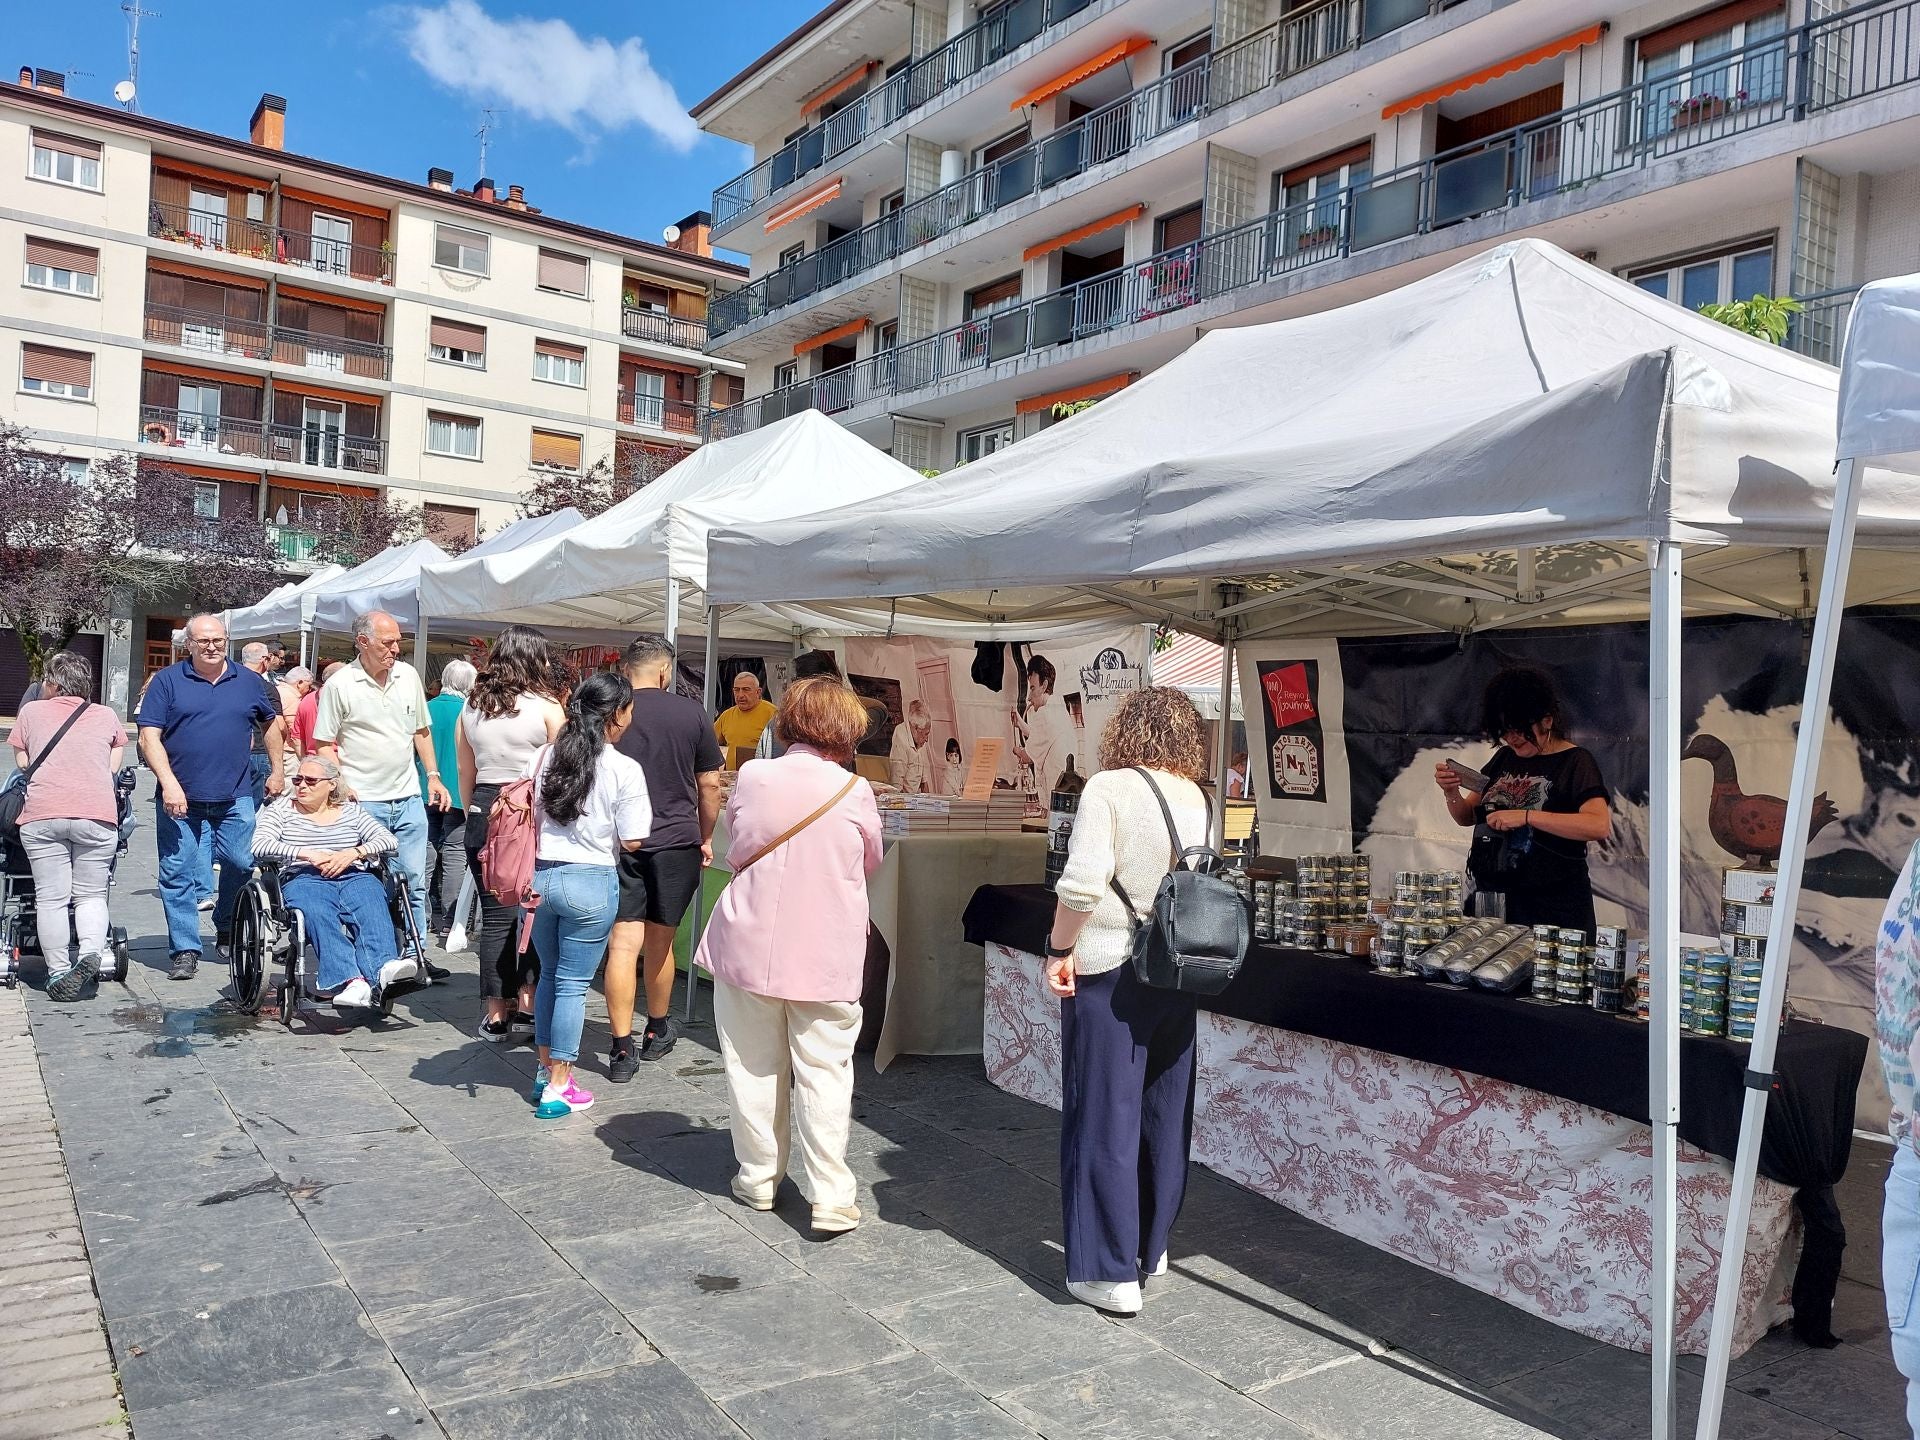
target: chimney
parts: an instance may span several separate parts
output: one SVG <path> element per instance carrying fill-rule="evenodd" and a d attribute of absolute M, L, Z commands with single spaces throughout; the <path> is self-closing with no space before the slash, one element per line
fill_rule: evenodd
<path fill-rule="evenodd" d="M 508 187 L 508 197 L 506 203 L 509 208 L 520 211 L 528 210 L 524 197 L 524 189 L 522 185 L 513 184 Z"/>
<path fill-rule="evenodd" d="M 709 259 L 713 254 L 710 236 L 712 217 L 709 211 L 696 211 L 678 222 L 679 238 L 671 244 L 671 248 Z"/>
<path fill-rule="evenodd" d="M 60 71 L 41 68 L 36 71 L 35 88 L 56 95 L 65 95 L 65 74 Z"/>
<path fill-rule="evenodd" d="M 434 190 L 452 192 L 454 175 L 450 170 L 438 167 L 429 168 L 427 176 L 427 185 Z"/>
<path fill-rule="evenodd" d="M 276 150 L 285 150 L 285 115 L 286 103 L 283 97 L 269 93 L 263 93 L 252 114 L 250 122 L 250 140 L 254 146 Z"/>
<path fill-rule="evenodd" d="M 18 77 L 18 84 L 24 88 L 34 88 L 33 67 L 23 65 L 20 69 Z"/>
<path fill-rule="evenodd" d="M 490 177 L 482 177 L 476 181 L 473 191 L 473 198 L 484 203 L 495 203 L 495 191 L 493 182 Z"/>

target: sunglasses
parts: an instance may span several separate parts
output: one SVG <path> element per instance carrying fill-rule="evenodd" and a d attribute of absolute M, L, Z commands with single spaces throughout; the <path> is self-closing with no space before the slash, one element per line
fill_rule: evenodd
<path fill-rule="evenodd" d="M 297 774 L 290 779 L 293 785 L 302 787 L 316 785 L 329 782 L 330 777 L 322 776 L 310 776 L 302 774 Z"/>

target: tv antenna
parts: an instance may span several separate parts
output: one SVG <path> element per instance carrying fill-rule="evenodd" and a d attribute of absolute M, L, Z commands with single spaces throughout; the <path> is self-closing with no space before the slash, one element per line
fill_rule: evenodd
<path fill-rule="evenodd" d="M 128 17 L 129 34 L 128 47 L 128 80 L 115 87 L 115 96 L 132 112 L 137 112 L 137 98 L 140 59 L 139 44 L 140 21 L 144 18 L 161 18 L 161 13 L 144 9 L 138 0 L 122 0 L 121 9 Z"/>
<path fill-rule="evenodd" d="M 491 133 L 496 125 L 496 111 L 490 107 L 483 110 L 480 125 L 475 133 L 479 141 L 479 165 L 478 176 L 485 177 L 488 173 L 488 157 Z"/>

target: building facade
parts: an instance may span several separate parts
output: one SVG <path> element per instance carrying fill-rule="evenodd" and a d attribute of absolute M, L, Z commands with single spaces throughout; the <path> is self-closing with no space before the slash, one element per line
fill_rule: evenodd
<path fill-rule="evenodd" d="M 749 256 L 751 278 L 710 312 L 710 353 L 746 366 L 747 400 L 712 415 L 713 434 L 739 433 L 802 407 L 820 408 L 912 465 L 944 469 L 988 453 L 1052 421 L 1055 404 L 1110 394 L 1180 352 L 1206 330 L 1330 308 L 1404 283 L 1508 238 L 1536 234 L 1681 304 L 1785 294 L 1804 300 L 1788 343 L 1835 360 L 1851 295 L 1863 281 L 1920 269 L 1920 0 L 1651 0 L 1017 0 L 978 8 L 964 0 L 838 0 L 693 109 L 704 128 L 752 146 L 754 165 L 714 192 L 714 240 Z"/>
<path fill-rule="evenodd" d="M 709 408 L 740 401 L 744 366 L 706 352 L 708 308 L 745 277 L 739 266 L 713 257 L 704 211 L 674 227 L 672 244 L 646 242 L 560 221 L 528 204 L 520 186 L 455 189 L 451 172 L 436 168 L 418 185 L 287 152 L 284 102 L 264 95 L 243 141 L 192 130 L 65 96 L 58 72 L 22 70 L 18 84 L 0 84 L 0 176 L 0 254 L 13 268 L 0 298 L 0 413 L 77 465 L 117 451 L 164 460 L 195 478 L 202 514 L 264 518 L 294 575 L 307 566 L 325 508 L 343 496 L 383 496 L 424 510 L 428 535 L 456 548 L 499 528 L 543 470 L 575 471 L 603 460 L 624 471 L 655 474 L 701 442 Z M 83 638 L 105 679 L 102 699 L 121 702 L 165 656 L 178 615 L 122 608 L 104 634 Z M 18 643 L 0 633 L 0 712 L 10 712 L 21 679 Z"/>

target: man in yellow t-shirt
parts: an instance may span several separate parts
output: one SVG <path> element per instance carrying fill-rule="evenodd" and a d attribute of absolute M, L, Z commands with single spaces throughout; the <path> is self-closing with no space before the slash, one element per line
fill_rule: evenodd
<path fill-rule="evenodd" d="M 734 680 L 732 690 L 734 705 L 721 713 L 714 722 L 715 735 L 723 749 L 728 768 L 737 768 L 738 752 L 742 750 L 750 753 L 758 746 L 762 733 L 777 713 L 777 707 L 765 699 L 758 679 L 751 671 L 743 671 Z"/>

